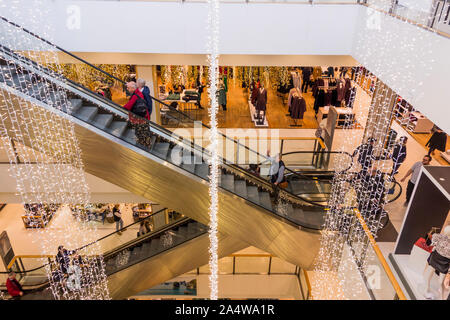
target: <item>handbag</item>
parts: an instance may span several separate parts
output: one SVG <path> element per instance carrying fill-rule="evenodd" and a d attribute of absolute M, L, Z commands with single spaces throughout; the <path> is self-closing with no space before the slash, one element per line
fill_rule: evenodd
<path fill-rule="evenodd" d="M 286 181 L 282 181 L 284 182 L 279 183 L 279 187 L 283 189 L 286 189 L 288 186 L 288 182 Z"/>

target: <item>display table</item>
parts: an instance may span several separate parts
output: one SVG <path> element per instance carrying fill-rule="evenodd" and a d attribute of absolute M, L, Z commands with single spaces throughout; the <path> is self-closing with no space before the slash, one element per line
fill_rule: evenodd
<path fill-rule="evenodd" d="M 30 204 L 26 210 L 26 214 L 22 216 L 22 220 L 24 224 L 25 228 L 45 228 L 52 218 L 56 212 L 59 207 L 59 205 L 52 204 L 44 206 L 36 204 Z"/>
<path fill-rule="evenodd" d="M 152 204 L 140 204 L 136 206 L 135 205 L 132 209 L 134 222 L 139 220 L 144 219 L 150 216 L 153 212 Z"/>
<path fill-rule="evenodd" d="M 410 121 L 407 127 L 408 130 L 414 133 L 430 133 L 434 125 L 434 123 L 432 122 L 422 114 L 420 112 L 414 111 L 407 116 L 410 117 L 412 116 L 418 119 L 413 121 Z"/>
<path fill-rule="evenodd" d="M 255 107 L 251 102 L 250 100 L 248 101 L 251 118 L 254 123 L 255 127 L 267 127 L 269 126 L 266 114 L 264 113 L 264 121 L 262 124 L 258 124 L 258 120 L 259 121 L 257 117 L 258 115 Z"/>
<path fill-rule="evenodd" d="M 447 161 L 449 164 L 450 162 L 450 150 L 445 151 L 447 152 L 442 152 L 440 153 L 441 157 Z"/>
<path fill-rule="evenodd" d="M 352 108 L 342 107 L 335 107 L 336 110 L 338 115 L 336 122 L 336 128 L 342 128 L 344 125 L 349 123 L 349 117 L 352 124 L 355 122 L 355 114 Z M 322 120 L 328 117 L 328 114 L 330 106 L 326 106 L 324 107 L 320 107 L 317 116 L 317 120 L 320 124 Z"/>
<path fill-rule="evenodd" d="M 198 94 L 197 90 L 191 89 L 186 89 L 179 95 L 179 99 L 171 99 L 170 95 L 167 96 L 164 100 L 167 104 L 171 104 L 171 103 L 175 102 L 178 104 L 177 109 L 183 111 L 197 110 L 198 108 L 198 100 L 187 100 L 187 101 L 182 98 L 186 96 L 186 92 L 195 92 Z M 161 108 L 161 111 L 168 111 L 169 108 L 162 106 L 165 108 Z"/>

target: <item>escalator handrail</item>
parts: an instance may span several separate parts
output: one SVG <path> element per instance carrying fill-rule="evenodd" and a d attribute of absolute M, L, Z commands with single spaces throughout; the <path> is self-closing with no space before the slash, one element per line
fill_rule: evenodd
<path fill-rule="evenodd" d="M 125 226 L 121 229 L 108 234 L 92 242 L 82 246 L 72 251 L 76 252 L 83 249 L 96 243 L 121 231 L 122 230 L 141 222 L 152 217 L 157 214 L 162 212 L 168 208 L 164 208 L 160 210 L 154 213 L 153 213 L 147 217 L 139 220 L 130 224 Z M 49 262 L 39 267 L 34 268 L 29 270 L 21 271 L 15 271 L 16 274 L 20 274 L 29 273 L 40 269 L 52 263 Z M 10 272 L 8 271 L 0 271 L 0 274 L 7 274 Z"/>

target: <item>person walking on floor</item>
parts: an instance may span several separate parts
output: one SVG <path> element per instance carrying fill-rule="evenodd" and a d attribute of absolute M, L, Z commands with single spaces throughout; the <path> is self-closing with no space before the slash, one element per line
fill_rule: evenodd
<path fill-rule="evenodd" d="M 406 144 L 408 139 L 406 136 L 402 136 L 396 144 L 394 145 L 392 153 L 393 168 L 391 174 L 392 175 L 394 175 L 398 173 L 399 168 L 406 158 L 407 153 L 406 148 Z"/>
<path fill-rule="evenodd" d="M 201 100 L 202 94 L 204 90 L 205 86 L 204 83 L 199 83 L 198 88 L 198 105 L 199 109 L 204 109 L 201 105 Z"/>
<path fill-rule="evenodd" d="M 429 165 L 432 159 L 433 158 L 429 155 L 425 155 L 422 160 L 415 163 L 412 166 L 401 180 L 401 182 L 404 182 L 407 177 L 411 175 L 411 177 L 409 181 L 408 182 L 406 193 L 406 201 L 403 205 L 407 206 L 409 202 L 416 183 L 419 177 L 420 171 L 422 166 L 427 165 Z"/>
<path fill-rule="evenodd" d="M 137 86 L 139 90 L 143 95 L 147 105 L 148 115 L 149 119 L 150 119 L 152 111 L 152 99 L 150 95 L 150 90 L 148 86 L 146 86 L 146 82 L 145 80 L 140 78 L 140 79 L 137 80 Z"/>
<path fill-rule="evenodd" d="M 442 131 L 439 127 L 434 127 L 434 132 L 426 144 L 429 148 L 428 156 L 429 155 L 434 155 L 434 150 L 445 151 L 446 151 L 447 135 L 446 133 Z"/>
<path fill-rule="evenodd" d="M 116 224 L 116 231 L 120 231 L 118 232 L 119 236 L 121 234 L 120 230 L 123 229 L 123 222 L 122 215 L 119 209 L 119 204 L 115 204 L 117 205 L 114 205 L 113 212 L 114 220 Z"/>
<path fill-rule="evenodd" d="M 15 272 L 11 271 L 8 276 L 7 280 L 6 281 L 6 285 L 8 292 L 12 298 L 13 300 L 17 300 L 21 298 L 24 294 L 24 292 L 21 285 L 18 281 L 15 276 Z"/>
<path fill-rule="evenodd" d="M 227 102 L 226 91 L 224 86 L 222 82 L 219 86 L 219 89 L 217 93 L 218 97 L 218 103 L 221 107 L 222 106 L 223 111 L 226 111 L 226 106 Z"/>
<path fill-rule="evenodd" d="M 311 75 L 313 71 L 311 67 L 305 67 L 303 68 L 302 69 L 302 79 L 303 81 L 301 91 L 305 93 L 307 92 L 310 80 Z"/>

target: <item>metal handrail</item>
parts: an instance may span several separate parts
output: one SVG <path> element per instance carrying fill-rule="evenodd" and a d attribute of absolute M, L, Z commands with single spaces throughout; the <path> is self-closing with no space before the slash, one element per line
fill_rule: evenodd
<path fill-rule="evenodd" d="M 358 209 L 355 208 L 354 211 L 357 218 L 359 222 L 363 228 L 365 233 L 368 238 L 371 245 L 375 253 L 390 281 L 400 301 L 401 300 L 407 300 L 407 299 L 391 270 L 376 242 L 372 234 L 364 220 L 364 219 Z"/>

